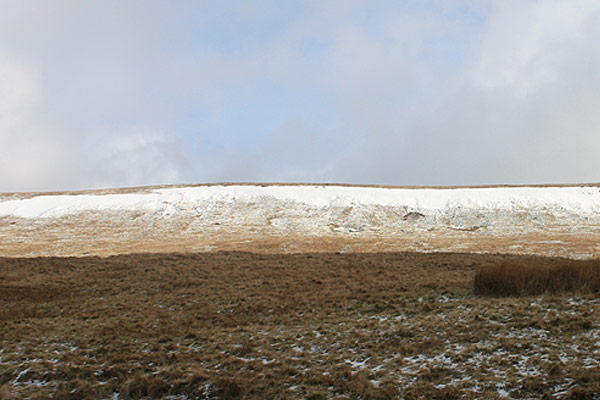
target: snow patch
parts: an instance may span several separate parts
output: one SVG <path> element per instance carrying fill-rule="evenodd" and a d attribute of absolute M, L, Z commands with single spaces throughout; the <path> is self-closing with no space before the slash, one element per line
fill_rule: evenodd
<path fill-rule="evenodd" d="M 418 211 L 457 209 L 487 210 L 550 209 L 588 214 L 600 212 L 600 189 L 596 187 L 535 187 L 430 189 L 324 186 L 233 186 L 208 186 L 156 189 L 146 193 L 66 195 L 42 195 L 26 199 L 0 201 L 0 216 L 13 216 L 25 218 L 56 217 L 88 211 L 153 211 L 167 216 L 198 207 L 202 210 L 216 203 L 251 203 L 277 201 L 298 203 L 318 208 L 347 207 L 358 207 L 368 205 L 403 207 Z"/>

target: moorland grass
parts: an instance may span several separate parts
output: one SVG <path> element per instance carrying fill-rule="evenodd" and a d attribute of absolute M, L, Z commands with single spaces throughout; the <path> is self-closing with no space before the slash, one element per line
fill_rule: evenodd
<path fill-rule="evenodd" d="M 261 254 L 226 252 L 197 254 L 158 254 L 71 258 L 0 258 L 0 399 L 168 399 L 191 398 L 216 399 L 424 399 L 500 399 L 499 386 L 512 398 L 552 398 L 559 391 L 565 392 L 564 398 L 598 398 L 600 394 L 600 362 L 595 361 L 600 303 L 595 296 L 542 296 L 535 301 L 525 297 L 474 297 L 473 282 L 477 269 L 493 271 L 496 265 L 544 265 L 551 269 L 563 263 L 559 259 L 483 254 L 427 254 L 405 253 L 347 254 Z"/>

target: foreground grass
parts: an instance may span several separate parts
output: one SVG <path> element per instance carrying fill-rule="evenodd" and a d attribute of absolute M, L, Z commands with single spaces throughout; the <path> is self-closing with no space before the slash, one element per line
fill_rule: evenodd
<path fill-rule="evenodd" d="M 552 264 L 556 260 L 484 255 L 434 254 L 370 254 L 258 255 L 246 253 L 135 255 L 106 258 L 76 258 L 0 259 L 0 398 L 64 399 L 215 398 L 294 398 L 437 399 L 472 398 L 554 398 L 591 399 L 600 397 L 600 302 L 592 295 L 575 295 L 493 298 L 473 296 L 472 282 L 477 268 L 488 268 L 504 263 Z"/>

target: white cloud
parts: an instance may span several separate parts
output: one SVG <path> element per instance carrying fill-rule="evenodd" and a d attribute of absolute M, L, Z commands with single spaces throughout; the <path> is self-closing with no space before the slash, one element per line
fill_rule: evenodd
<path fill-rule="evenodd" d="M 40 187 L 48 189 L 52 187 L 64 167 L 64 151 L 60 142 L 60 135 L 34 118 L 38 106 L 40 95 L 40 84 L 37 71 L 5 51 L 0 49 L 0 115 L 0 187 L 6 190 L 18 190 L 25 189 L 34 190 Z"/>
<path fill-rule="evenodd" d="M 0 92 L 2 95 L 0 98 L 0 115 L 2 123 L 10 123 L 9 119 L 23 118 L 36 104 L 39 99 L 39 84 L 37 74 L 21 62 L 8 54 L 7 52 L 0 50 Z"/>
<path fill-rule="evenodd" d="M 166 135 L 151 128 L 137 129 L 120 128 L 78 132 L 68 125 L 61 127 L 51 118 L 43 118 L 42 87 L 39 71 L 5 51 L 0 51 L 0 137 L 0 187 L 3 191 L 46 190 L 108 186 L 116 186 L 176 182 L 184 179 L 188 167 L 184 150 L 173 136 Z"/>

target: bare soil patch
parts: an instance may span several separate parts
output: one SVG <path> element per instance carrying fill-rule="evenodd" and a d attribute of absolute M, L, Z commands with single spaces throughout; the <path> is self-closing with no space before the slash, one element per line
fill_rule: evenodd
<path fill-rule="evenodd" d="M 361 398 L 365 399 L 544 398 L 592 399 L 600 397 L 600 300 L 589 293 L 495 298 L 474 296 L 472 283 L 477 269 L 508 263 L 552 265 L 557 259 L 499 255 L 394 253 L 356 254 L 253 254 L 240 251 L 196 254 L 154 254 L 72 258 L 0 258 L 0 398 L 63 399 L 196 399 Z"/>

